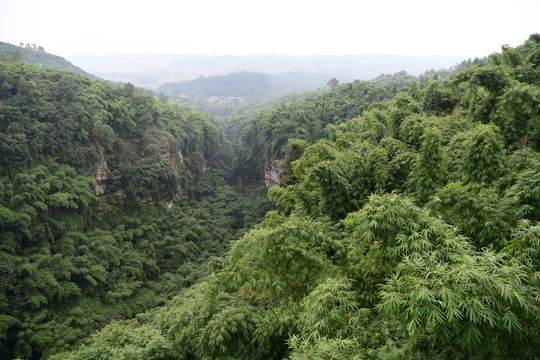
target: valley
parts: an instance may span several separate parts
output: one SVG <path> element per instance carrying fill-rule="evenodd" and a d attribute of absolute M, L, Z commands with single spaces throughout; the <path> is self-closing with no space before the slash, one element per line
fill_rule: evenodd
<path fill-rule="evenodd" d="M 479 359 L 538 359 L 540 339 L 540 51 L 540 34 L 533 34 L 523 44 L 472 60 L 461 59 L 438 71 L 428 66 L 410 74 L 401 67 L 385 74 L 369 67 L 370 79 L 341 77 L 335 72 L 306 75 L 292 65 L 279 75 L 253 68 L 232 69 L 235 58 L 228 58 L 216 74 L 168 83 L 153 79 L 154 90 L 104 80 L 71 69 L 51 67 L 45 54 L 6 48 L 0 66 L 0 359 Z M 183 61 L 206 66 L 203 60 L 186 57 Z M 359 57 L 350 59 L 359 69 L 364 65 Z M 265 67 L 266 61 L 254 57 L 251 62 Z"/>

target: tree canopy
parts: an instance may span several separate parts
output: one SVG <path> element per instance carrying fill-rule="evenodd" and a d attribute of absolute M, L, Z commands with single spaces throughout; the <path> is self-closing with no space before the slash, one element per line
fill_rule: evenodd
<path fill-rule="evenodd" d="M 483 61 L 468 64 L 448 78 L 409 82 L 402 87 L 360 82 L 342 84 L 313 98 L 266 107 L 250 119 L 234 149 L 228 147 L 211 118 L 149 97 L 128 86 L 116 87 L 56 72 L 48 93 L 36 78 L 51 71 L 3 63 L 2 117 L 4 145 L 11 161 L 3 163 L 0 196 L 1 256 L 0 338 L 3 358 L 96 359 L 536 359 L 540 358 L 540 140 L 539 136 L 540 35 L 535 34 L 520 47 L 507 47 Z M 282 165 L 281 183 L 267 190 L 273 209 L 262 199 L 260 187 L 239 186 L 240 194 L 227 185 L 239 178 L 261 180 L 267 163 Z M 103 159 L 110 163 L 110 185 L 103 196 L 96 196 L 91 187 L 94 180 L 85 175 L 85 168 Z M 56 145 L 55 151 L 33 152 L 37 124 L 80 119 L 42 139 Z M 88 157 L 68 157 L 64 137 L 86 145 Z M 172 209 L 147 202 L 169 200 L 173 189 L 180 191 Z M 96 137 L 84 125 L 100 121 L 102 137 Z M 23 95 L 40 92 L 47 100 Z M 86 92 L 98 88 L 93 101 Z"/>

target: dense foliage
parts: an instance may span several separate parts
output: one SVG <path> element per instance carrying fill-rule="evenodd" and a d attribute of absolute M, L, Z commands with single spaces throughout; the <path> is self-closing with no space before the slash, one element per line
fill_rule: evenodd
<path fill-rule="evenodd" d="M 472 65 L 443 82 L 434 79 L 423 88 L 410 84 L 394 96 L 373 97 L 362 106 L 362 116 L 349 115 L 350 108 L 339 106 L 318 114 L 333 113 L 335 126 L 325 127 L 326 139 L 319 140 L 313 131 L 295 130 L 306 104 L 289 104 L 261 114 L 242 136 L 246 140 L 255 133 L 269 155 L 280 155 L 287 138 L 292 173 L 285 185 L 272 187 L 268 194 L 278 209 L 267 214 L 265 221 L 235 243 L 225 259 L 212 262 L 212 274 L 196 285 L 182 291 L 164 306 L 137 316 L 135 321 L 112 323 L 80 349 L 54 358 L 59 359 L 135 358 L 228 359 L 538 359 L 540 339 L 539 322 L 540 210 L 539 71 L 540 36 L 534 34 L 523 46 L 493 55 L 485 66 Z M 344 97 L 352 89 L 387 95 L 388 89 L 373 89 L 362 83 L 339 88 Z M 309 105 L 316 110 L 338 94 Z M 276 131 L 280 124 L 291 124 L 289 131 Z M 269 131 L 253 132 L 258 125 Z"/>
<path fill-rule="evenodd" d="M 259 113 L 247 124 L 243 130 L 237 152 L 235 170 L 237 175 L 255 179 L 263 178 L 265 168 L 277 160 L 282 159 L 286 156 L 285 152 L 288 141 L 295 139 L 311 144 L 317 140 L 327 137 L 332 128 L 328 129 L 326 125 L 338 124 L 362 114 L 370 104 L 390 98 L 395 96 L 390 87 L 378 87 L 367 82 L 356 82 L 342 85 L 317 97 L 298 102 L 284 103 L 277 107 L 263 110 Z"/>
<path fill-rule="evenodd" d="M 224 257 L 215 256 L 197 269 L 193 263 L 223 249 L 227 240 L 211 237 L 222 233 L 217 222 L 207 230 L 186 215 L 202 208 L 225 213 L 201 219 L 236 218 L 254 224 L 257 217 L 236 216 L 236 211 L 260 209 L 251 201 L 240 204 L 219 173 L 233 173 L 224 160 L 194 185 L 184 184 L 190 193 L 167 212 L 158 207 L 143 207 L 134 217 L 127 203 L 139 200 L 117 195 L 102 205 L 83 184 L 91 181 L 65 164 L 58 163 L 11 173 L 0 189 L 5 193 L 1 221 L 10 237 L 1 242 L 12 246 L 2 251 L 13 264 L 4 268 L 2 330 L 10 345 L 15 336 L 21 345 L 9 349 L 16 355 L 29 356 L 28 345 L 51 359 L 488 359 L 540 359 L 540 35 L 536 34 L 518 48 L 504 47 L 502 53 L 491 55 L 486 63 L 470 64 L 444 81 L 435 79 L 420 85 L 412 81 L 402 88 L 361 83 L 344 84 L 315 99 L 290 103 L 260 112 L 242 132 L 240 160 L 249 176 L 260 176 L 256 166 L 266 159 L 283 159 L 282 183 L 267 192 L 276 209 L 267 213 L 263 222 L 234 242 Z M 75 328 L 85 331 L 90 321 L 110 323 L 77 348 L 68 344 Z M 124 201 L 117 222 L 94 219 L 97 201 L 102 208 Z M 123 310 L 102 319 L 79 316 L 98 303 L 94 298 L 103 299 L 98 308 L 117 307 Z M 80 225 L 80 235 L 59 232 Z M 179 259 L 192 259 L 175 270 Z M 102 225 L 90 229 L 87 219 Z M 78 266 L 81 256 L 88 265 Z M 182 223 L 177 229 L 167 223 Z M 9 312 L 19 306 L 21 313 Z"/>
<path fill-rule="evenodd" d="M 206 260 L 224 252 L 233 238 L 255 224 L 270 207 L 259 187 L 246 188 L 241 195 L 228 186 L 230 157 L 217 124 L 207 115 L 158 101 L 130 85 L 119 87 L 70 73 L 15 63 L 0 63 L 0 358 L 37 358 L 68 349 L 96 329 L 114 319 L 120 320 L 163 303 L 170 295 L 193 283 L 207 271 Z"/>

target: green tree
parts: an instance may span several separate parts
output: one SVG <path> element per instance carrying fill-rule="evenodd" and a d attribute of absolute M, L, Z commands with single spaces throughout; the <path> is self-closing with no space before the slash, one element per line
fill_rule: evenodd
<path fill-rule="evenodd" d="M 467 134 L 467 139 L 463 145 L 463 160 L 460 166 L 460 171 L 464 178 L 465 182 L 483 182 L 490 183 L 505 173 L 506 166 L 505 161 L 505 157 L 502 140 L 498 128 L 492 125 L 482 125 L 478 125 Z"/>
<path fill-rule="evenodd" d="M 326 85 L 331 88 L 331 89 L 335 91 L 339 85 L 339 80 L 335 79 L 337 78 L 333 78 L 329 80 Z"/>
<path fill-rule="evenodd" d="M 445 155 L 442 146 L 442 139 L 439 131 L 435 128 L 426 128 L 424 131 L 422 145 L 420 151 L 420 155 L 416 164 L 412 171 L 411 178 L 413 183 L 415 196 L 419 198 L 421 202 L 426 202 L 431 195 L 435 192 L 437 188 L 443 186 L 446 178 L 445 173 L 446 166 L 445 161 Z"/>

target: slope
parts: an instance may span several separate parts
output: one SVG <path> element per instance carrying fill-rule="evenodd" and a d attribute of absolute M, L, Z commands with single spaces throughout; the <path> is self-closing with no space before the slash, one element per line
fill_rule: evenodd
<path fill-rule="evenodd" d="M 55 68 L 61 70 L 65 70 L 91 78 L 95 78 L 95 76 L 88 73 L 62 57 L 45 52 L 45 50 L 38 48 L 15 46 L 4 42 L 0 42 L 0 61 L 10 61 L 8 62 L 20 61 L 26 64 L 32 64 L 41 67 L 46 67 Z"/>
<path fill-rule="evenodd" d="M 130 85 L 117 86 L 69 72 L 18 63 L 0 63 L 0 359 L 20 358 L 35 359 L 70 349 L 112 319 L 120 320 L 160 305 L 182 288 L 190 285 L 207 272 L 209 259 L 223 254 L 232 240 L 257 222 L 270 207 L 265 197 L 266 191 L 258 187 L 245 188 L 243 194 L 235 193 L 229 185 L 230 152 L 216 123 L 207 115 L 155 99 Z"/>
<path fill-rule="evenodd" d="M 191 98 L 227 97 L 233 97 L 242 98 L 243 101 L 257 101 L 264 100 L 292 93 L 306 91 L 324 87 L 329 78 L 327 75 L 321 75 L 302 73 L 268 74 L 243 72 L 222 76 L 200 77 L 194 80 L 179 82 L 165 83 L 157 88 L 155 92 L 161 92 L 171 96 L 183 96 Z"/>
<path fill-rule="evenodd" d="M 422 89 L 412 85 L 381 101 L 372 98 L 361 115 L 335 121 L 341 125 L 329 127 L 328 136 L 303 150 L 291 164 L 294 177 L 287 185 L 271 187 L 269 196 L 278 208 L 267 214 L 263 223 L 236 242 L 224 259 L 213 262 L 212 275 L 180 293 L 164 306 L 136 316 L 131 323 L 115 321 L 91 338 L 89 344 L 69 353 L 55 355 L 51 359 L 88 359 L 129 357 L 133 359 L 389 359 L 538 359 L 540 338 L 539 308 L 540 234 L 540 126 L 540 35 L 532 35 L 524 45 L 491 56 L 486 66 L 470 66 L 445 81 L 433 80 Z M 266 138 L 251 139 L 265 144 Z"/>

